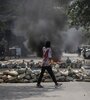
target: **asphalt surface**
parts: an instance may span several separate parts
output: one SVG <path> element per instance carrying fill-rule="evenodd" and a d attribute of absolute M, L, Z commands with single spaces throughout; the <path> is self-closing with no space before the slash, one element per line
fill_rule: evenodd
<path fill-rule="evenodd" d="M 11 84 L 13 83 L 0 84 L 0 100 L 50 100 L 48 99 L 53 100 L 90 100 L 90 83 L 88 82 L 64 82 L 63 85 L 57 88 L 54 87 L 54 83 L 50 82 L 52 83 L 43 83 L 41 84 L 45 87 L 43 88 L 38 88 L 36 87 L 36 83 L 21 83 L 23 84 L 19 83 L 15 84 L 16 83 Z"/>

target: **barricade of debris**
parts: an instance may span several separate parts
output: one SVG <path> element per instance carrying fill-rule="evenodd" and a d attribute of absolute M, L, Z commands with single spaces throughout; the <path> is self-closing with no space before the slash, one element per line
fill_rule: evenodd
<path fill-rule="evenodd" d="M 28 61 L 23 60 L 21 61 L 10 61 L 0 62 L 0 83 L 24 83 L 33 82 L 37 82 L 37 80 L 41 71 L 41 67 L 42 63 L 43 62 L 39 61 L 36 63 L 35 64 L 34 60 Z M 90 72 L 86 71 L 86 69 L 82 66 L 83 62 L 84 61 L 75 62 L 74 60 L 71 64 L 67 65 L 67 63 L 63 61 L 61 62 L 53 62 L 52 67 L 53 71 L 55 74 L 57 81 L 61 82 L 74 81 L 86 81 L 90 82 Z M 47 74 L 47 70 L 44 74 L 44 76 L 42 81 L 44 82 L 48 82 L 52 81 L 52 80 L 48 73 Z"/>

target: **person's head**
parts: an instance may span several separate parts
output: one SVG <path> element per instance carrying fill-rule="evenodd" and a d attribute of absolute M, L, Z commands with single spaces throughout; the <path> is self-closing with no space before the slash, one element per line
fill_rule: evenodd
<path fill-rule="evenodd" d="M 22 62 L 24 63 L 26 61 L 23 60 Z"/>
<path fill-rule="evenodd" d="M 45 46 L 47 48 L 49 48 L 51 45 L 50 41 L 46 41 Z"/>

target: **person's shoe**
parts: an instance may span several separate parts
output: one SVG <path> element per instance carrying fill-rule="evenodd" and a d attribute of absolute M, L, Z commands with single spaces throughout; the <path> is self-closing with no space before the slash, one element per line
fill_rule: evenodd
<path fill-rule="evenodd" d="M 43 86 L 41 85 L 37 85 L 37 88 L 43 88 Z"/>
<path fill-rule="evenodd" d="M 61 83 L 57 84 L 56 83 L 55 88 L 57 88 L 63 84 Z"/>

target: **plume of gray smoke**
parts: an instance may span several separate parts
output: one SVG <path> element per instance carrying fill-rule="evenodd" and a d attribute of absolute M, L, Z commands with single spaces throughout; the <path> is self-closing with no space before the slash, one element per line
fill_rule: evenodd
<path fill-rule="evenodd" d="M 67 17 L 65 13 L 65 10 L 69 4 L 70 1 L 76 1 L 74 0 L 7 0 L 3 0 L 3 4 L 7 4 L 8 6 L 9 16 L 6 16 L 7 14 L 5 15 L 5 19 L 7 17 L 13 18 L 15 22 L 14 21 L 13 33 L 18 36 L 19 35 L 24 36 L 26 38 L 26 42 L 25 43 L 24 41 L 25 47 L 27 42 L 28 46 L 32 51 L 37 52 L 37 53 L 40 57 L 41 52 L 41 48 L 46 40 L 50 40 L 53 48 L 54 48 L 54 50 L 55 56 L 59 56 L 61 52 L 61 48 L 64 47 L 64 48 L 69 45 L 73 48 L 73 44 L 76 48 L 76 44 L 77 46 L 79 42 L 79 38 L 78 37 L 80 36 L 79 31 L 74 30 L 76 29 L 71 29 L 66 32 L 62 32 L 64 28 L 66 25 Z M 74 39 L 75 37 L 77 41 L 73 41 Z M 6 5 L 5 7 L 7 7 Z M 13 13 L 10 13 L 11 12 Z"/>
<path fill-rule="evenodd" d="M 46 40 L 50 40 L 52 44 L 53 49 L 54 47 L 54 52 L 56 57 L 60 55 L 62 46 L 64 45 L 64 47 L 70 45 L 73 49 L 73 45 L 78 45 L 79 39 L 78 40 L 73 42 L 74 38 L 78 39 L 77 38 L 78 36 L 78 32 L 73 29 L 70 29 L 67 33 L 66 31 L 64 39 L 63 37 L 63 32 L 62 32 L 66 24 L 67 18 L 65 12 L 65 6 L 67 6 L 69 2 L 69 1 L 73 1 L 71 0 L 20 0 L 15 3 L 17 5 L 16 8 L 16 12 L 17 18 L 16 16 L 15 26 L 13 30 L 13 32 L 17 35 L 23 35 L 28 41 L 28 45 L 31 50 L 35 52 L 40 56 L 41 52 L 41 48 L 44 43 Z"/>
<path fill-rule="evenodd" d="M 17 17 L 17 18 L 14 25 L 16 26 L 14 27 L 13 32 L 17 35 L 22 35 L 26 37 L 29 41 L 28 44 L 31 49 L 32 50 L 36 52 L 37 52 L 37 55 L 40 51 L 40 48 L 46 40 L 50 40 L 52 44 L 53 49 L 54 47 L 54 51 L 56 55 L 56 56 L 60 54 L 61 52 L 62 42 L 61 31 L 63 30 L 66 23 L 66 20 L 67 18 L 65 14 L 65 10 L 64 10 L 63 6 L 61 6 L 59 2 L 56 2 L 59 0 L 21 0 L 23 1 L 19 3 L 16 9 Z"/>
<path fill-rule="evenodd" d="M 64 34 L 63 39 L 64 40 L 66 41 L 63 41 L 63 49 L 69 52 L 76 52 L 76 51 L 78 47 L 81 43 L 82 37 L 82 33 L 81 29 L 77 30 L 75 28 L 71 28 L 69 29 L 65 32 L 62 34 Z"/>

